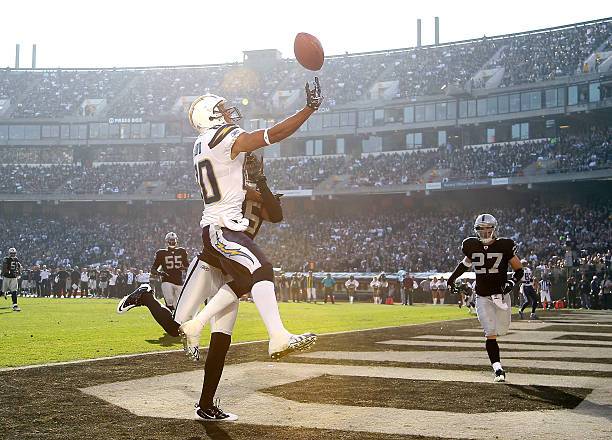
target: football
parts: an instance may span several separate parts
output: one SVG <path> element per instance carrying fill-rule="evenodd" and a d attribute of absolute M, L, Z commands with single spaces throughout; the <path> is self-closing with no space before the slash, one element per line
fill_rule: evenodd
<path fill-rule="evenodd" d="M 324 61 L 324 51 L 320 42 L 314 35 L 302 32 L 296 35 L 294 43 L 294 53 L 298 62 L 307 69 L 313 71 L 317 71 L 322 68 Z"/>

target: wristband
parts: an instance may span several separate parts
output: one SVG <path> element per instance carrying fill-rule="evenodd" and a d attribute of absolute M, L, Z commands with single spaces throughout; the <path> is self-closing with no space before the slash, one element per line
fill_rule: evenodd
<path fill-rule="evenodd" d="M 269 139 L 268 131 L 267 127 L 264 131 L 263 135 L 264 141 L 266 144 L 267 145 L 271 145 L 271 143 Z"/>

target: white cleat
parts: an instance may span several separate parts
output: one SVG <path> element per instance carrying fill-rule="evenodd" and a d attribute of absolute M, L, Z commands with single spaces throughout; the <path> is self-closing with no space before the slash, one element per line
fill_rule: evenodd
<path fill-rule="evenodd" d="M 182 323 L 179 330 L 183 344 L 184 350 L 187 356 L 194 361 L 200 361 L 199 347 L 200 337 L 202 328 L 201 323 L 193 319 Z"/>
<path fill-rule="evenodd" d="M 269 347 L 269 355 L 273 360 L 277 360 L 295 351 L 305 351 L 314 345 L 317 339 L 316 335 L 312 333 L 303 333 L 305 334 L 295 335 L 290 334 L 285 337 L 279 337 L 270 340 Z"/>
<path fill-rule="evenodd" d="M 498 369 L 500 370 L 495 371 L 494 376 L 494 382 L 498 383 L 505 382 L 506 380 L 506 375 L 503 369 Z"/>

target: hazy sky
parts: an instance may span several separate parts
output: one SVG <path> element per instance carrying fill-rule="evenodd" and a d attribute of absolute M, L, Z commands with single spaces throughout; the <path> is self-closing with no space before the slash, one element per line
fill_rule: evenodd
<path fill-rule="evenodd" d="M 179 0 L 162 2 L 139 0 L 76 1 L 72 0 L 2 0 L 0 7 L 0 67 L 14 66 L 15 43 L 21 43 L 21 67 L 31 67 L 31 43 L 37 43 L 37 67 L 96 67 L 195 64 L 241 61 L 243 50 L 274 48 L 279 49 L 285 57 L 292 57 L 293 38 L 297 32 L 309 32 L 319 37 L 327 54 L 407 47 L 416 45 L 416 18 L 423 19 L 423 44 L 434 43 L 434 16 L 440 16 L 442 42 L 515 32 L 612 16 L 612 2 L 587 0 L 576 2 L 510 0 L 502 2 L 474 0 L 468 1 L 362 1 L 314 0 L 299 2 L 288 0 L 235 1 Z"/>

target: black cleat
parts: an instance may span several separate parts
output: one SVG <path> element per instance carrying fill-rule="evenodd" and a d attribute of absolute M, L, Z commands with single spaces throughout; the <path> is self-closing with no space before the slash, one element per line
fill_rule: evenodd
<path fill-rule="evenodd" d="M 143 284 L 134 291 L 128 295 L 122 298 L 117 307 L 117 313 L 122 314 L 134 307 L 142 306 L 143 304 L 142 299 L 143 295 L 152 294 L 152 288 L 147 284 Z"/>
<path fill-rule="evenodd" d="M 505 382 L 506 380 L 506 374 L 503 369 L 498 369 L 500 370 L 496 370 L 495 373 L 494 382 Z"/>
<path fill-rule="evenodd" d="M 213 405 L 207 408 L 201 408 L 197 403 L 195 407 L 195 412 L 196 418 L 200 420 L 209 422 L 230 421 L 234 421 L 238 419 L 237 415 L 231 413 L 227 413 L 217 406 L 219 403 L 217 398 L 217 405 Z"/>
<path fill-rule="evenodd" d="M 520 317 L 520 319 L 525 319 L 524 312 L 521 310 L 519 310 L 518 313 Z"/>

